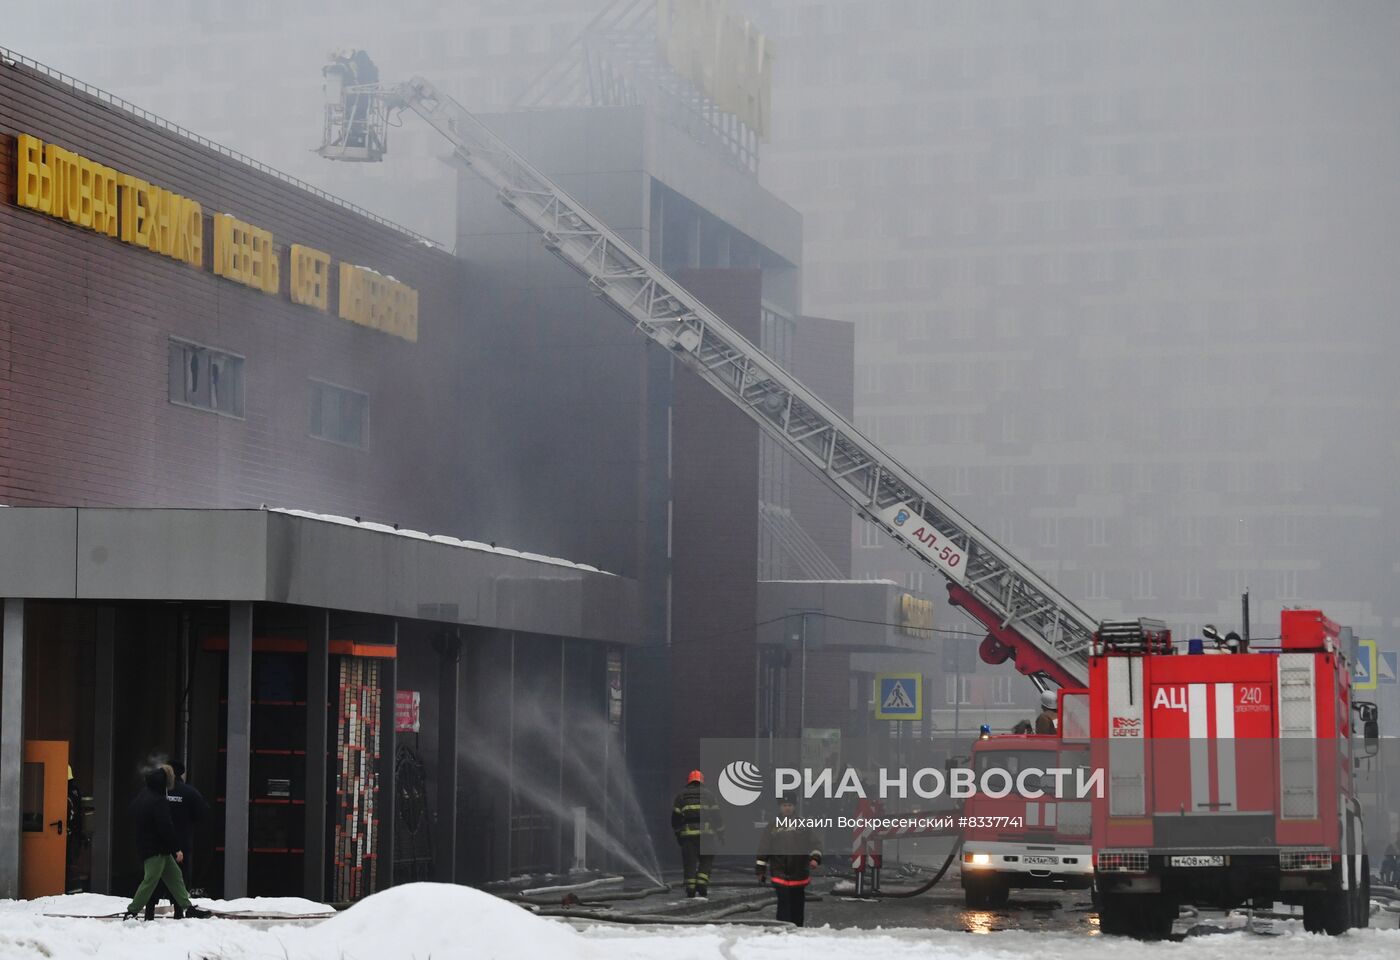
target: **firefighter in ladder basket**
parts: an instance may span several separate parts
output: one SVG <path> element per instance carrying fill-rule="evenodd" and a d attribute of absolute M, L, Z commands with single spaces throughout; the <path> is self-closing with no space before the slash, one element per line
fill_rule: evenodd
<path fill-rule="evenodd" d="M 1046 690 L 1041 693 L 1041 705 L 1042 709 L 1035 722 L 1035 733 L 1043 735 L 1054 735 L 1057 731 L 1058 712 L 1057 695 L 1054 690 Z"/>

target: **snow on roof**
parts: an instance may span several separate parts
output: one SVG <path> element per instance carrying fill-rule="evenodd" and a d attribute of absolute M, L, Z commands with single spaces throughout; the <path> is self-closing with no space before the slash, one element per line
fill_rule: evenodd
<path fill-rule="evenodd" d="M 297 517 L 342 525 L 483 552 L 515 557 L 527 560 L 611 576 L 615 575 L 590 565 L 577 563 L 558 558 L 496 546 L 492 544 L 460 539 L 446 535 L 426 533 L 376 522 L 359 520 L 354 518 L 290 508 L 266 507 L 268 511 Z"/>
<path fill-rule="evenodd" d="M 898 587 L 903 585 L 889 579 L 846 579 L 836 580 L 803 579 L 799 580 L 764 580 L 759 582 L 766 583 L 801 584 L 877 584 L 894 586 Z"/>

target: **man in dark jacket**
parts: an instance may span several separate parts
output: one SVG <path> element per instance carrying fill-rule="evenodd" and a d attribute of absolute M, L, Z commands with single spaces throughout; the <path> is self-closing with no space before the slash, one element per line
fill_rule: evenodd
<path fill-rule="evenodd" d="M 688 776 L 687 786 L 675 797 L 671 819 L 672 829 L 681 850 L 687 897 L 707 897 L 709 876 L 714 857 L 711 844 L 716 844 L 724 829 L 722 814 L 716 798 L 704 785 L 703 772 L 694 769 Z"/>
<path fill-rule="evenodd" d="M 145 787 L 132 802 L 130 809 L 134 825 L 137 852 L 143 863 L 143 879 L 127 909 L 126 916 L 131 919 L 140 916 L 158 882 L 163 880 L 174 898 L 176 919 L 186 916 L 194 918 L 207 917 L 211 914 L 191 904 L 178 864 L 183 857 L 171 817 L 166 791 L 174 784 L 174 773 L 169 766 L 160 766 L 147 773 Z"/>
<path fill-rule="evenodd" d="M 194 824 L 200 821 L 208 810 L 207 801 L 197 789 L 185 782 L 185 767 L 182 761 L 175 759 L 169 765 L 175 776 L 174 785 L 168 790 L 167 799 L 170 806 L 171 817 L 182 856 L 178 861 L 187 890 L 191 890 L 192 872 L 192 855 Z M 169 900 L 173 905 L 176 901 L 173 894 L 162 881 L 145 907 L 147 920 L 153 920 L 157 903 L 162 899 Z"/>
<path fill-rule="evenodd" d="M 762 840 L 756 863 L 756 873 L 761 883 L 769 873 L 777 895 L 777 920 L 790 922 L 799 927 L 804 926 L 806 889 L 810 882 L 810 870 L 821 863 L 822 855 L 810 829 L 796 823 L 795 804 L 792 798 L 784 796 L 779 807 L 779 815 L 768 827 Z"/>
<path fill-rule="evenodd" d="M 200 823 L 208 811 L 208 803 L 199 791 L 185 781 L 186 768 L 181 760 L 172 760 L 170 764 L 175 776 L 175 782 L 168 792 L 168 800 L 173 824 L 183 857 L 180 863 L 182 874 L 188 887 L 192 878 L 192 853 L 195 824 Z"/>

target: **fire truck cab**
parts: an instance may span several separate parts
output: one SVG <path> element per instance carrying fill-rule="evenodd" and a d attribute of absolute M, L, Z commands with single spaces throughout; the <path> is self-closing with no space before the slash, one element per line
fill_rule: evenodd
<path fill-rule="evenodd" d="M 1056 794 L 1056 782 L 1048 775 L 1024 784 L 1041 797 L 1023 796 L 1018 787 L 1002 798 L 979 792 L 967 799 L 962 812 L 968 818 L 963 833 L 961 883 L 968 908 L 983 909 L 1005 905 L 1011 889 L 1047 888 L 1082 889 L 1090 887 L 1093 875 L 1090 841 L 1091 803 Z M 977 784 L 988 769 L 1004 770 L 1015 779 L 1022 771 L 1085 767 L 1089 761 L 1088 743 L 1071 743 L 1056 735 L 994 735 L 978 741 L 973 748 L 971 762 Z"/>
<path fill-rule="evenodd" d="M 1245 904 L 1267 906 L 1277 901 L 1301 906 L 1307 930 L 1332 934 L 1368 925 L 1369 877 L 1361 812 L 1352 784 L 1353 752 L 1375 753 L 1375 708 L 1353 710 L 1349 665 L 1338 645 L 1339 627 L 1317 610 L 1284 610 L 1277 646 L 1253 649 L 1234 635 L 1217 642 L 1192 640 L 1186 652 L 1173 645 L 1169 631 L 1158 620 L 1104 622 L 1097 633 L 1090 663 L 1090 721 L 1095 767 L 1105 771 L 1102 795 L 1093 804 L 1094 877 L 1102 932 L 1151 938 L 1169 935 L 1181 904 L 1227 909 Z M 1365 731 L 1365 747 L 1353 746 L 1355 711 Z"/>

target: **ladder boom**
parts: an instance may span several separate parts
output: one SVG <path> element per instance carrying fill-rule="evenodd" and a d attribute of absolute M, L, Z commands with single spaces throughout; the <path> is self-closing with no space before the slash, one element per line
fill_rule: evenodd
<path fill-rule="evenodd" d="M 1082 684 L 1087 678 L 1087 658 L 1096 624 L 1089 615 L 992 539 L 693 296 L 676 281 L 624 241 L 456 102 L 420 77 L 403 85 L 377 88 L 389 107 L 410 108 L 452 142 L 457 158 L 496 190 L 501 201 L 538 230 L 546 247 L 587 278 L 594 291 L 629 317 L 638 329 L 718 390 L 848 500 L 867 521 L 877 524 L 977 601 L 978 619 L 1020 636 L 1040 655 L 1033 659 L 1060 684 Z"/>

